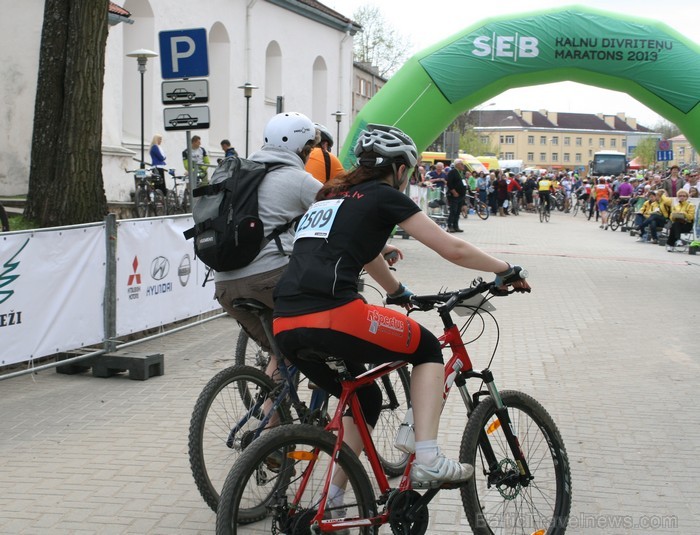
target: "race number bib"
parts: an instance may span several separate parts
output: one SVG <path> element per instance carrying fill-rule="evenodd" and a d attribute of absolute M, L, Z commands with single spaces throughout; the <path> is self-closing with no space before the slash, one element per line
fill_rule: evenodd
<path fill-rule="evenodd" d="M 294 240 L 302 238 L 319 238 L 326 239 L 330 233 L 335 218 L 337 214 L 338 210 L 344 199 L 331 199 L 317 202 L 313 204 L 302 218 L 298 224 Z"/>

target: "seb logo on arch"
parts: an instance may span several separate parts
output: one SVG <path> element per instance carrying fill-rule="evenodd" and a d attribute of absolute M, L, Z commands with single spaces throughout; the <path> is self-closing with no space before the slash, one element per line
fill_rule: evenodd
<path fill-rule="evenodd" d="M 533 58 L 539 56 L 539 41 L 536 37 L 519 35 L 498 35 L 494 32 L 489 36 L 479 36 L 474 39 L 474 49 L 472 52 L 475 56 L 484 57 L 491 56 L 492 59 L 497 58 L 511 58 L 515 61 L 520 58 Z"/>

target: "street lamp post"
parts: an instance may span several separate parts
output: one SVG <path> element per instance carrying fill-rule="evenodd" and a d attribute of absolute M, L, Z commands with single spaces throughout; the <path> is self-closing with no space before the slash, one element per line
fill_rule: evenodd
<path fill-rule="evenodd" d="M 239 89 L 243 89 L 246 102 L 246 113 L 245 154 L 247 159 L 249 152 L 249 105 L 253 90 L 259 87 L 254 85 L 247 81 L 244 85 L 238 87 Z"/>
<path fill-rule="evenodd" d="M 340 124 L 342 120 L 342 116 L 346 115 L 345 114 L 339 110 L 335 112 L 330 115 L 335 116 L 337 126 L 336 145 L 336 155 L 340 154 L 339 153 L 339 150 L 340 144 L 339 140 Z"/>
<path fill-rule="evenodd" d="M 145 169 L 144 149 L 145 145 L 144 134 L 144 77 L 146 70 L 146 65 L 149 58 L 158 56 L 157 52 L 145 49 L 138 49 L 126 54 L 129 57 L 133 57 L 137 58 L 138 70 L 140 74 L 140 117 L 141 139 L 141 151 L 140 168 Z"/>

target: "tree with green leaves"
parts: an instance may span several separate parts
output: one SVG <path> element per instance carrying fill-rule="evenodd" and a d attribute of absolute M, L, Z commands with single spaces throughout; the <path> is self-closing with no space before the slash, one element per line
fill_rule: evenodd
<path fill-rule="evenodd" d="M 367 4 L 360 7 L 353 14 L 353 20 L 362 26 L 362 31 L 354 36 L 354 61 L 377 67 L 379 76 L 386 78 L 396 72 L 407 59 L 411 45 L 410 41 L 395 30 L 386 20 L 377 6 Z"/>
<path fill-rule="evenodd" d="M 650 137 L 646 137 L 639 141 L 633 151 L 633 157 L 638 159 L 640 165 L 644 168 L 648 168 L 652 167 L 656 159 L 657 143 L 657 139 Z"/>
<path fill-rule="evenodd" d="M 108 0 L 45 0 L 38 78 L 35 104 L 28 197 L 24 217 L 37 221 L 43 227 L 48 227 L 100 221 L 108 211 L 101 168 L 102 109 L 106 43 L 108 31 Z"/>

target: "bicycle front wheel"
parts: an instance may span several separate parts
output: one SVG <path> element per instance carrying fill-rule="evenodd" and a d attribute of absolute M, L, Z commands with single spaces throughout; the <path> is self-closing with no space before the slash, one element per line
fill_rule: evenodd
<path fill-rule="evenodd" d="M 253 520 L 257 523 L 246 527 L 246 533 L 281 533 L 294 534 L 309 533 L 313 518 L 317 513 L 337 436 L 312 425 L 301 424 L 273 430 L 256 440 L 256 447 L 247 449 L 230 471 L 223 486 L 217 512 L 216 535 L 236 535 L 238 525 L 243 518 L 247 522 Z M 365 470 L 357 456 L 344 444 L 336 461 L 337 468 L 341 468 L 349 478 L 345 492 L 343 504 L 326 503 L 326 518 L 367 518 L 376 515 L 374 494 Z M 374 529 L 370 526 L 350 529 L 351 533 L 370 534 Z"/>
<path fill-rule="evenodd" d="M 144 189 L 140 188 L 136 190 L 135 199 L 135 205 L 136 213 L 137 217 L 142 218 L 146 217 L 148 214 L 148 208 L 150 201 L 149 193 Z"/>
<path fill-rule="evenodd" d="M 489 215 L 489 211 L 488 206 L 484 203 L 480 201 L 476 203 L 476 208 L 477 214 L 480 219 L 484 220 L 488 219 Z"/>
<path fill-rule="evenodd" d="M 153 193 L 153 203 L 152 207 L 155 216 L 162 216 L 166 215 L 166 203 L 164 194 L 159 190 L 155 190 Z"/>
<path fill-rule="evenodd" d="M 566 529 L 571 502 L 571 478 L 567 454 L 560 434 L 550 415 L 534 398 L 518 391 L 502 391 L 501 395 L 532 476 L 529 482 L 520 477 L 519 468 L 495 412 L 495 403 L 491 397 L 482 399 L 468 420 L 463 436 L 460 451 L 460 462 L 474 464 L 475 477 L 461 489 L 463 506 L 474 534 L 530 533 L 563 534 Z"/>
<path fill-rule="evenodd" d="M 620 224 L 621 211 L 617 210 L 611 215 L 611 216 L 609 220 L 609 226 L 611 230 L 612 231 L 616 231 Z"/>
<path fill-rule="evenodd" d="M 544 221 L 544 217 L 545 211 L 543 207 L 541 206 L 540 205 L 538 212 L 539 210 L 539 218 L 540 222 L 542 222 Z"/>
<path fill-rule="evenodd" d="M 545 209 L 544 212 L 544 219 L 547 224 L 550 220 L 551 213 L 549 209 Z"/>
<path fill-rule="evenodd" d="M 212 509 L 216 510 L 219 498 L 219 493 L 228 472 L 241 454 L 254 439 L 265 413 L 275 395 L 275 383 L 261 371 L 249 366 L 234 366 L 222 370 L 209 381 L 201 393 L 195 405 L 191 418 L 188 443 L 190 464 L 195 482 L 204 500 Z M 283 401 L 270 419 L 270 425 L 282 425 L 292 422 L 287 403 Z"/>

